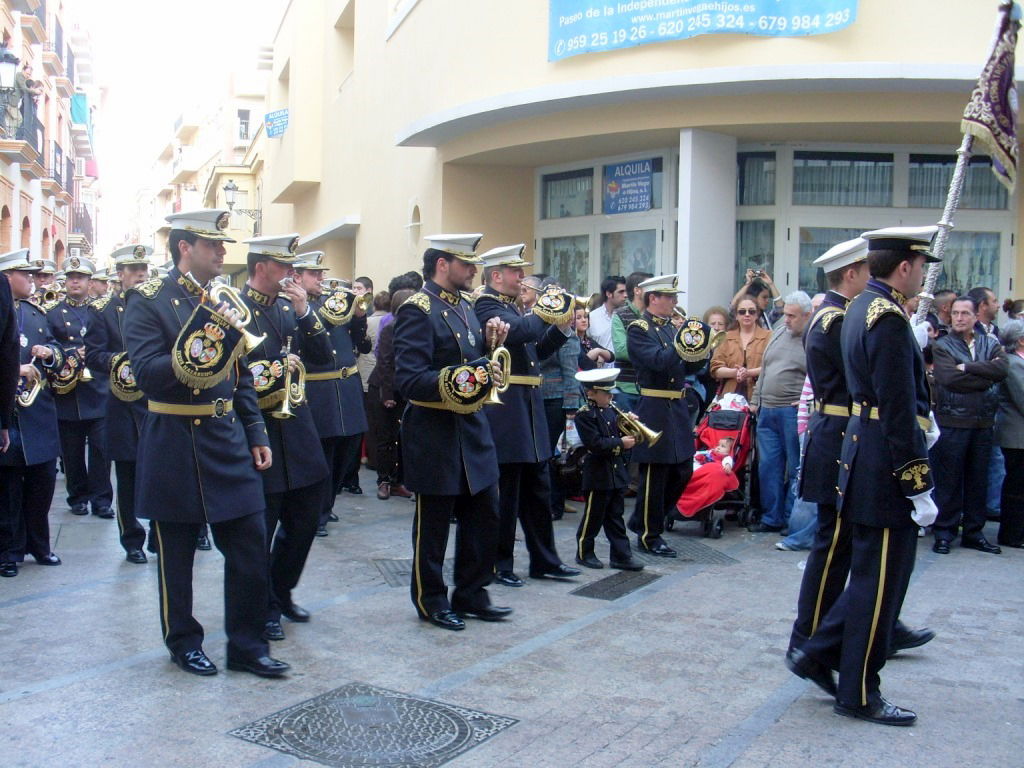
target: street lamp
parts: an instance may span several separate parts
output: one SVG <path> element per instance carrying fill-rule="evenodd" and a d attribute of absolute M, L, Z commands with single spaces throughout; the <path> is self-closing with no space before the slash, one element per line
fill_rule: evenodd
<path fill-rule="evenodd" d="M 239 188 L 231 178 L 227 183 L 223 188 L 225 195 L 225 200 L 229 211 L 246 215 L 254 220 L 254 235 L 259 235 L 262 218 L 262 213 L 260 209 L 234 208 Z"/>

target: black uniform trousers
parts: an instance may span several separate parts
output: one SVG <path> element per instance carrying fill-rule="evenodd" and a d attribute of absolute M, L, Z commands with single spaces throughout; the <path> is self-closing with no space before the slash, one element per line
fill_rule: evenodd
<path fill-rule="evenodd" d="M 491 605 L 485 587 L 492 581 L 498 528 L 498 486 L 493 485 L 474 495 L 433 495 L 417 493 L 416 510 L 412 531 L 414 557 L 410 588 L 412 600 L 422 619 L 440 610 L 468 610 L 481 609 Z M 456 521 L 454 578 L 455 586 L 449 602 L 443 571 L 451 518 L 454 514 Z"/>
<path fill-rule="evenodd" d="M 93 513 L 103 507 L 111 507 L 113 499 L 113 491 L 110 479 L 110 464 L 105 451 L 105 418 L 74 421 L 68 420 L 58 420 L 61 452 L 66 476 L 69 505 L 91 503 Z"/>
<path fill-rule="evenodd" d="M 320 439 L 330 473 L 329 480 L 325 485 L 326 491 L 323 498 L 319 521 L 320 525 L 326 525 L 337 495 L 341 492 L 341 486 L 358 485 L 358 472 L 360 464 L 360 454 L 363 435 L 339 436 Z"/>
<path fill-rule="evenodd" d="M 940 437 L 929 453 L 935 482 L 934 499 L 940 511 L 932 529 L 935 539 L 949 541 L 955 538 L 962 521 L 963 532 L 962 541 L 972 541 L 980 538 L 987 519 L 988 472 L 992 449 L 993 431 L 991 427 L 978 429 L 942 427 Z"/>
<path fill-rule="evenodd" d="M 405 406 L 400 400 L 393 408 L 385 408 L 380 399 L 380 387 L 370 384 L 367 405 L 367 415 L 371 422 L 370 430 L 367 434 L 367 452 L 373 444 L 378 484 L 385 482 L 396 484 L 402 483 L 403 478 L 401 465 L 400 432 L 401 416 Z"/>
<path fill-rule="evenodd" d="M 339 457 L 339 448 L 343 437 L 335 436 L 336 437 L 321 438 L 321 444 L 329 471 L 329 475 L 321 485 L 322 495 L 319 518 L 319 525 L 324 526 L 327 522 L 334 505 L 339 488 L 340 476 L 340 469 L 337 464 Z"/>
<path fill-rule="evenodd" d="M 811 658 L 839 672 L 837 703 L 847 706 L 863 706 L 879 703 L 880 672 L 886 661 L 896 620 L 900 612 L 913 569 L 917 546 L 917 527 L 912 525 L 895 528 L 878 528 L 852 522 L 850 581 L 811 637 L 798 646 Z"/>
<path fill-rule="evenodd" d="M 1006 471 L 1001 491 L 1000 524 L 998 535 L 998 544 L 1009 545 L 1024 543 L 1024 449 L 1002 448 Z"/>
<path fill-rule="evenodd" d="M 555 449 L 560 437 L 565 430 L 566 420 L 566 414 L 563 397 L 544 400 L 544 411 L 548 429 L 548 448 L 553 457 L 548 461 L 550 488 L 551 510 L 555 517 L 560 517 L 564 514 L 565 506 L 565 492 L 562 487 L 558 464 L 554 456 Z"/>
<path fill-rule="evenodd" d="M 317 529 L 324 485 L 322 481 L 313 484 L 281 493 L 266 495 L 266 526 L 269 544 L 269 609 L 268 620 L 280 621 L 282 607 L 292 605 L 291 592 L 297 585 L 301 575 Z"/>
<path fill-rule="evenodd" d="M 142 548 L 146 539 L 145 530 L 137 518 L 135 508 L 135 491 L 136 461 L 115 461 L 114 466 L 117 483 L 117 513 L 116 517 L 120 534 L 120 543 L 126 552 Z"/>
<path fill-rule="evenodd" d="M 632 557 L 624 520 L 624 497 L 625 489 L 614 489 L 610 490 L 588 490 L 585 510 L 577 531 L 577 556 L 582 559 L 594 553 L 595 536 L 603 528 L 610 545 L 610 559 L 614 562 L 628 561 Z"/>
<path fill-rule="evenodd" d="M 547 462 L 534 463 L 505 463 L 499 465 L 499 499 L 500 517 L 495 567 L 497 571 L 513 571 L 516 526 L 517 518 L 522 526 L 524 539 L 530 558 L 530 573 L 549 573 L 562 564 L 555 547 L 550 501 L 549 471 Z"/>
<path fill-rule="evenodd" d="M 265 520 L 261 510 L 239 518 L 209 524 L 215 544 L 224 557 L 225 628 L 228 641 L 228 655 L 234 658 L 247 659 L 268 655 L 268 643 L 262 638 L 267 612 L 267 566 Z M 203 627 L 192 615 L 193 600 L 192 577 L 194 556 L 201 523 L 152 522 L 158 552 L 160 615 L 165 644 L 172 653 L 180 654 L 201 648 L 204 637 Z"/>
<path fill-rule="evenodd" d="M 23 562 L 26 553 L 39 558 L 51 553 L 48 515 L 54 493 L 56 478 L 56 459 L 37 464 L 0 467 L 0 562 Z"/>
<path fill-rule="evenodd" d="M 689 481 L 693 471 L 691 459 L 679 464 L 640 464 L 640 485 L 638 489 L 634 509 L 629 522 L 629 529 L 638 535 L 638 543 L 641 549 L 650 549 L 665 541 L 660 537 L 664 530 L 665 519 L 675 508 L 677 502 Z"/>

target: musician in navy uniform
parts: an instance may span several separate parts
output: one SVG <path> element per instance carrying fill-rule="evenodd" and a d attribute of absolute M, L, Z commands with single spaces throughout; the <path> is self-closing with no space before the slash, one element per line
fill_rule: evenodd
<path fill-rule="evenodd" d="M 675 507 L 692 474 L 692 460 L 695 450 L 693 430 L 695 416 L 683 391 L 686 376 L 701 371 L 711 350 L 711 332 L 708 326 L 696 319 L 688 320 L 678 328 L 672 322 L 680 292 L 676 274 L 648 278 L 639 285 L 643 291 L 644 313 L 627 327 L 628 355 L 636 370 L 640 397 L 635 409 L 638 419 L 653 430 L 663 433 L 655 447 L 645 443 L 634 448 L 632 459 L 640 464 L 640 484 L 628 528 L 638 535 L 637 545 L 640 551 L 662 557 L 677 557 L 676 551 L 667 545 L 662 537 L 666 517 Z"/>
<path fill-rule="evenodd" d="M 325 489 L 319 516 L 318 536 L 328 536 L 326 525 L 332 518 L 335 499 L 343 487 L 351 493 L 362 493 L 358 480 L 362 437 L 368 428 L 361 382 L 355 357 L 356 350 L 363 352 L 369 349 L 365 310 L 351 291 L 343 290 L 324 291 L 322 284 L 324 271 L 323 252 L 314 251 L 302 254 L 296 265 L 299 282 L 306 291 L 309 303 L 327 330 L 333 351 L 330 361 L 310 360 L 306 370 L 307 396 L 316 418 L 316 425 L 327 464 L 331 473 Z"/>
<path fill-rule="evenodd" d="M 482 410 L 494 386 L 496 368 L 484 355 L 485 333 L 501 344 L 509 329 L 498 318 L 483 324 L 460 292 L 470 290 L 480 258 L 474 254 L 482 235 L 432 235 L 423 257 L 424 286 L 399 308 L 395 322 L 395 382 L 407 404 L 400 428 L 406 486 L 417 494 L 412 536 L 414 560 L 410 587 L 412 600 L 421 619 L 448 630 L 463 630 L 465 616 L 493 622 L 505 619 L 513 609 L 492 604 L 485 588 L 492 580 L 498 529 L 498 463 L 491 428 Z M 451 517 L 456 519 L 454 587 L 450 601 L 442 574 Z"/>
<path fill-rule="evenodd" d="M 295 622 L 308 622 L 311 614 L 292 600 L 292 590 L 297 586 L 318 525 L 328 467 L 321 451 L 312 409 L 305 399 L 305 361 L 332 364 L 334 354 L 325 327 L 308 303 L 305 290 L 293 279 L 298 235 L 258 237 L 245 241 L 250 249 L 247 257 L 248 279 L 242 296 L 251 314 L 248 330 L 265 339 L 248 353 L 248 362 L 265 422 L 274 460 L 272 466 L 262 473 L 266 503 L 266 527 L 269 547 L 270 601 L 264 636 L 271 640 L 284 640 L 281 615 Z"/>
<path fill-rule="evenodd" d="M 14 300 L 8 279 L 0 275 L 0 453 L 9 447 L 9 430 L 20 379 L 20 342 Z"/>
<path fill-rule="evenodd" d="M 524 244 L 494 248 L 482 256 L 486 286 L 475 301 L 475 311 L 483 323 L 495 317 L 510 326 L 504 345 L 512 357 L 508 391 L 500 395 L 503 405 L 486 411 L 496 443 L 500 475 L 500 520 L 495 581 L 509 587 L 522 587 L 524 582 L 514 571 L 514 551 L 517 518 L 521 525 L 530 560 L 529 571 L 531 578 L 569 578 L 579 575 L 579 569 L 565 565 L 556 551 L 553 528 L 548 463 L 552 453 L 541 389 L 540 360 L 556 353 L 571 334 L 572 306 L 556 317 L 541 314 L 536 304 L 530 314 L 524 314 L 517 304 L 524 275 L 523 267 L 531 264 L 522 259 Z"/>
<path fill-rule="evenodd" d="M 843 590 L 849 574 L 851 554 L 851 525 L 837 513 L 837 493 L 841 450 L 851 405 L 842 358 L 840 335 L 848 303 L 863 291 L 868 278 L 867 241 L 860 237 L 835 245 L 813 263 L 824 270 L 829 287 L 822 304 L 809 323 L 804 339 L 807 359 L 807 372 L 814 394 L 800 477 L 800 497 L 818 506 L 818 528 L 803 574 L 790 647 L 801 643 L 811 636 Z M 912 630 L 897 619 L 893 633 L 892 652 L 920 646 L 934 638 L 934 632 L 928 629 Z"/>
<path fill-rule="evenodd" d="M 880 672 L 892 647 L 893 630 L 912 573 L 917 545 L 917 529 L 932 524 L 938 511 L 931 497 L 934 482 L 927 451 L 930 405 L 923 358 L 902 305 L 921 288 L 924 264 L 937 260 L 928 249 L 937 227 L 895 227 L 862 234 L 868 241 L 868 265 L 871 276 L 864 291 L 850 303 L 842 323 L 841 338 L 843 365 L 852 405 L 843 440 L 838 487 L 838 515 L 852 527 L 850 581 L 810 638 L 789 650 L 785 663 L 796 675 L 810 679 L 835 696 L 835 713 L 888 725 L 911 725 L 917 715 L 885 700 L 880 693 Z M 838 686 L 831 675 L 833 668 L 839 671 Z"/>
<path fill-rule="evenodd" d="M 215 544 L 225 558 L 225 616 L 228 668 L 279 678 L 290 667 L 268 656 L 268 642 L 262 637 L 269 599 L 263 485 L 260 473 L 272 465 L 269 441 L 253 387 L 252 375 L 245 363 L 241 301 L 212 306 L 206 294 L 212 280 L 221 273 L 224 261 L 228 212 L 215 209 L 171 214 L 168 247 L 175 265 L 166 277 L 149 280 L 128 291 L 124 328 L 128 355 L 137 383 L 148 399 L 147 413 L 141 429 L 136 474 L 136 510 L 152 521 L 159 557 L 160 618 L 165 641 L 173 661 L 185 671 L 199 675 L 213 675 L 218 670 L 202 649 L 203 628 L 192 614 L 192 568 L 200 524 L 208 522 Z"/>
<path fill-rule="evenodd" d="M 19 397 L 14 410 L 6 416 L 9 444 L 0 455 L 0 576 L 12 577 L 18 574 L 18 566 L 28 552 L 41 565 L 53 566 L 62 564 L 60 558 L 51 551 L 48 516 L 56 482 L 56 459 L 59 453 L 59 440 L 55 405 L 49 389 L 43 380 L 31 406 Z M 30 260 L 28 248 L 0 255 L 0 270 L 9 278 L 14 307 L 14 328 L 17 341 L 20 388 L 27 394 L 45 373 L 53 373 L 64 365 L 62 349 L 51 333 L 43 310 L 29 298 L 33 293 L 32 275 L 41 267 L 41 262 Z"/>
<path fill-rule="evenodd" d="M 619 368 L 599 368 L 578 372 L 574 377 L 583 385 L 587 403 L 577 411 L 574 420 L 577 432 L 586 451 L 582 466 L 582 489 L 586 494 L 586 507 L 578 528 L 576 562 L 586 567 L 599 569 L 605 566 L 594 554 L 595 535 L 603 528 L 610 545 L 609 563 L 612 568 L 631 571 L 642 570 L 644 566 L 632 557 L 623 517 L 625 490 L 629 484 L 628 458 L 637 441 L 635 437 L 620 430 L 618 413 L 612 406 L 612 394 L 619 372 Z"/>
<path fill-rule="evenodd" d="M 124 340 L 125 292 L 148 279 L 152 248 L 142 245 L 127 245 L 110 254 L 119 277 L 120 290 L 92 302 L 89 307 L 91 317 L 85 341 L 86 351 L 85 364 L 96 375 L 110 382 L 105 411 L 106 456 L 113 462 L 117 483 L 117 520 L 121 544 L 128 562 L 142 565 L 148 561 L 143 549 L 147 533 L 138 520 L 134 507 L 136 463 L 139 432 L 147 411 L 146 400 L 134 379 Z"/>
<path fill-rule="evenodd" d="M 110 479 L 110 460 L 106 451 L 106 403 L 109 392 L 106 376 L 93 376 L 85 364 L 84 340 L 95 316 L 89 312 L 89 280 L 96 270 L 90 259 L 74 256 L 65 262 L 65 298 L 54 305 L 47 305 L 47 318 L 53 335 L 64 348 L 66 369 L 54 384 L 61 448 L 68 492 L 67 500 L 72 514 L 87 515 L 91 504 L 93 515 L 109 519 L 115 516 L 112 509 L 113 491 Z"/>

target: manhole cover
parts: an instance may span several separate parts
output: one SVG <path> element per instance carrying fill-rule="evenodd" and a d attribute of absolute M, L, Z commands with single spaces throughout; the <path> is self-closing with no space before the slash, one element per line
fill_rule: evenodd
<path fill-rule="evenodd" d="M 409 587 L 413 566 L 413 559 L 373 559 L 374 563 L 390 587 Z M 453 572 L 454 562 L 451 558 L 444 561 L 443 574 L 445 581 L 449 585 L 454 583 L 454 577 Z"/>
<path fill-rule="evenodd" d="M 633 554 L 636 559 L 648 565 L 659 566 L 669 566 L 674 563 L 703 563 L 723 565 L 733 565 L 740 561 L 727 555 L 712 547 L 691 539 L 683 537 L 673 537 L 667 541 L 669 546 L 676 550 L 678 554 L 677 558 L 664 558 L 648 554 L 636 548 L 633 549 Z"/>
<path fill-rule="evenodd" d="M 646 571 L 621 571 L 571 591 L 571 594 L 584 597 L 606 600 L 614 600 L 624 596 L 660 578 L 662 575 Z"/>
<path fill-rule="evenodd" d="M 351 683 L 231 731 L 230 735 L 304 759 L 339 768 L 387 767 L 392 768 L 430 768 L 444 764 L 518 722 L 517 720 L 416 697 L 360 683 Z"/>

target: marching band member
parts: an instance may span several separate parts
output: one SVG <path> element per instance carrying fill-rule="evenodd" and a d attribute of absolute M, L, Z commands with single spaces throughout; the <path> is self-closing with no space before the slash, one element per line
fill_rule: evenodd
<path fill-rule="evenodd" d="M 166 277 L 150 279 L 127 292 L 125 340 L 138 385 L 148 398 L 148 412 L 141 431 L 136 477 L 136 508 L 152 520 L 159 556 L 160 617 L 165 642 L 173 662 L 189 674 L 212 675 L 218 670 L 202 649 L 203 628 L 192 614 L 192 566 L 200 524 L 208 521 L 215 543 L 225 558 L 225 616 L 228 668 L 268 677 L 281 677 L 290 666 L 269 656 L 267 641 L 262 637 L 269 599 L 263 485 L 260 474 L 273 463 L 249 368 L 241 360 L 246 339 L 240 310 L 226 302 L 211 307 L 205 287 L 223 270 L 228 212 L 214 209 L 168 215 L 170 226 L 168 247 L 175 265 Z"/>
<path fill-rule="evenodd" d="M 284 640 L 281 615 L 295 622 L 309 622 L 310 614 L 292 601 L 292 591 L 298 583 L 316 531 L 321 510 L 324 482 L 330 474 L 321 450 L 313 413 L 305 398 L 306 359 L 324 365 L 332 363 L 334 356 L 329 337 L 317 314 L 311 308 L 305 291 L 294 278 L 298 235 L 258 237 L 245 241 L 250 249 L 247 257 L 248 279 L 242 295 L 251 315 L 249 330 L 264 340 L 248 350 L 248 362 L 275 461 L 262 475 L 265 499 L 270 581 L 270 601 L 264 636 L 270 640 Z"/>

